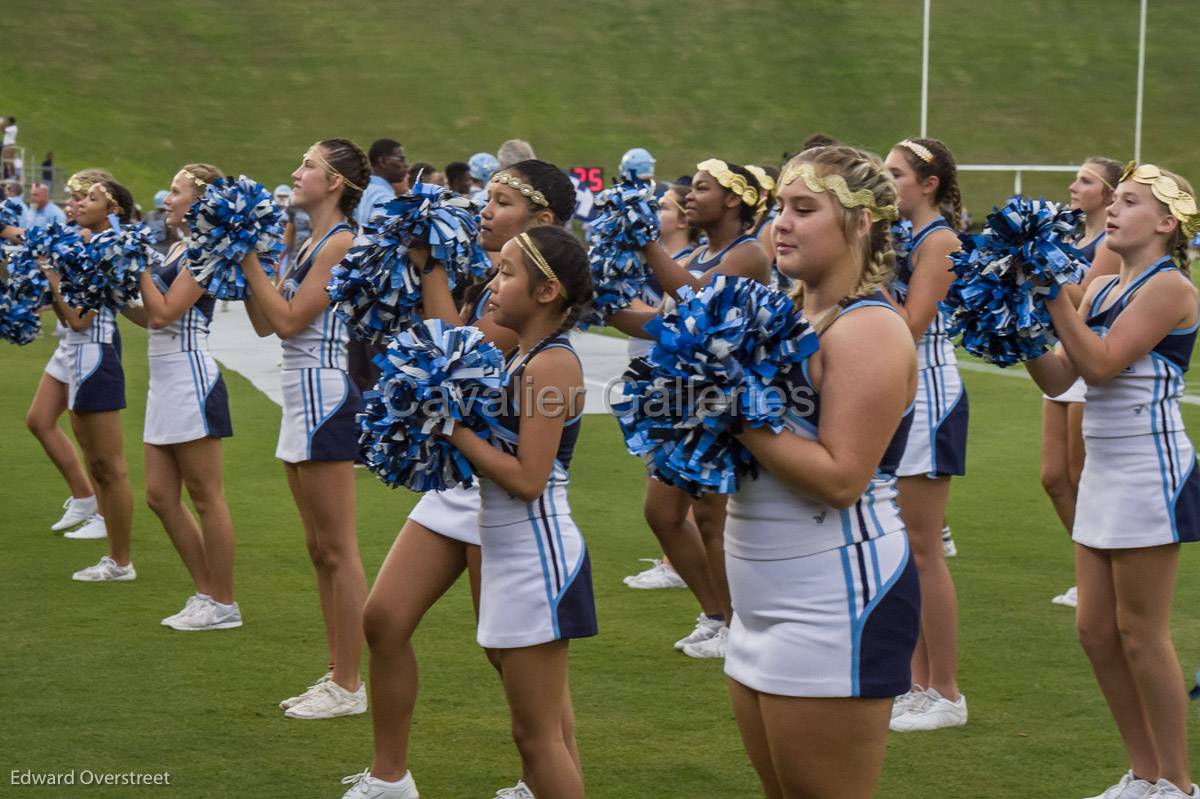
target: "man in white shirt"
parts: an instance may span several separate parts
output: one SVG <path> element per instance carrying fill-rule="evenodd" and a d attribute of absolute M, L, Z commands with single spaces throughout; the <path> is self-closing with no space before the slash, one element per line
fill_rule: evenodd
<path fill-rule="evenodd" d="M 53 223 L 65 225 L 66 221 L 66 215 L 60 207 L 50 201 L 50 189 L 45 183 L 37 182 L 31 186 L 31 204 L 25 213 L 24 226 L 27 229 L 46 227 Z"/>

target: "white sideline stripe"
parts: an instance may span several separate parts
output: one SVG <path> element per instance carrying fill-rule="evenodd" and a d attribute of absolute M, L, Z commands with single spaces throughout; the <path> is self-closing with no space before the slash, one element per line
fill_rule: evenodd
<path fill-rule="evenodd" d="M 1003 377 L 1010 377 L 1031 380 L 1030 374 L 1023 369 L 1006 368 L 1002 369 L 993 365 L 968 361 L 960 361 L 957 366 L 962 370 L 985 373 Z M 1182 403 L 1194 405 L 1200 405 L 1200 396 L 1185 393 L 1181 398 Z"/>

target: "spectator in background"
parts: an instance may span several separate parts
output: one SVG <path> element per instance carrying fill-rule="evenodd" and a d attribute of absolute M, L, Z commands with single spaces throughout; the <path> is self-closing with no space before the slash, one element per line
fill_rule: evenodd
<path fill-rule="evenodd" d="M 473 184 L 468 163 L 456 161 L 449 164 L 445 167 L 446 186 L 452 191 L 465 196 L 470 194 L 473 189 Z"/>
<path fill-rule="evenodd" d="M 311 236 L 311 220 L 305 211 L 292 207 L 290 202 L 292 189 L 284 183 L 275 188 L 273 196 L 275 203 L 285 210 L 286 220 L 284 240 L 285 248 L 280 263 L 279 275 L 283 274 L 293 254 L 297 252 Z"/>
<path fill-rule="evenodd" d="M 45 182 L 37 182 L 32 185 L 30 198 L 31 202 L 24 216 L 23 225 L 27 230 L 36 228 L 45 227 L 53 223 L 66 225 L 66 216 L 64 211 L 50 200 L 50 188 Z"/>
<path fill-rule="evenodd" d="M 4 121 L 2 147 L 0 147 L 0 159 L 3 163 L 3 178 L 8 179 L 16 176 L 15 160 L 17 155 L 16 146 L 18 131 L 15 117 L 9 117 Z"/>
<path fill-rule="evenodd" d="M 152 236 L 154 248 L 165 256 L 171 244 L 168 228 L 165 217 L 165 200 L 168 194 L 167 190 L 159 190 L 154 197 L 154 210 L 145 215 L 144 221 Z"/>
<path fill-rule="evenodd" d="M 651 182 L 655 185 L 655 197 L 662 197 L 670 188 L 669 184 L 655 180 L 655 167 L 656 161 L 650 153 L 644 148 L 634 148 L 627 151 L 622 157 L 619 170 L 622 177 L 628 175 Z"/>
<path fill-rule="evenodd" d="M 41 180 L 48 185 L 53 185 L 54 179 L 54 175 L 53 152 L 47 152 L 45 157 L 41 164 Z"/>
<path fill-rule="evenodd" d="M 21 209 L 20 213 L 23 218 L 28 209 L 24 202 L 22 197 L 23 191 L 21 184 L 14 180 L 5 181 L 4 190 L 5 200 L 14 200 L 20 205 Z"/>
<path fill-rule="evenodd" d="M 487 192 L 487 185 L 491 178 L 499 168 L 499 162 L 492 154 L 480 152 L 474 155 L 467 161 L 473 185 L 473 189 L 470 196 L 472 200 L 478 203 L 486 204 L 488 199 Z"/>
<path fill-rule="evenodd" d="M 407 192 L 409 170 L 403 146 L 397 141 L 390 139 L 379 139 L 372 144 L 367 155 L 372 174 L 359 202 L 355 215 L 355 221 L 361 226 L 366 226 L 379 206 L 396 198 L 399 193 Z"/>
<path fill-rule="evenodd" d="M 437 171 L 435 166 L 426 162 L 418 162 L 410 167 L 408 174 L 409 179 L 408 182 L 410 186 L 420 182 L 428 184 L 444 185 L 444 178 L 441 173 Z"/>
<path fill-rule="evenodd" d="M 501 145 L 497 153 L 497 157 L 499 164 L 499 169 L 506 169 L 514 164 L 522 161 L 536 158 L 533 149 L 527 141 L 518 139 L 513 139 L 505 142 Z"/>

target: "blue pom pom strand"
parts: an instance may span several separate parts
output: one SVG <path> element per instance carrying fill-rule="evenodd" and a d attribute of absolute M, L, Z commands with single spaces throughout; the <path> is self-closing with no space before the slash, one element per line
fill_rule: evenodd
<path fill-rule="evenodd" d="M 912 266 L 910 262 L 913 235 L 912 224 L 909 220 L 900 220 L 891 225 L 892 238 L 895 257 L 894 277 L 891 284 L 891 291 L 894 297 L 902 304 L 907 300 L 908 283 L 911 278 Z"/>
<path fill-rule="evenodd" d="M 676 307 L 647 325 L 657 342 L 645 358 L 635 360 L 624 377 L 623 399 L 613 405 L 629 450 L 643 459 L 652 475 L 693 495 L 736 492 L 740 476 L 753 469 L 751 456 L 733 435 L 742 423 L 781 431 L 788 397 L 776 384 L 781 372 L 809 358 L 818 348 L 817 336 L 786 296 L 752 280 L 718 275 L 697 294 L 684 287 Z"/>
<path fill-rule="evenodd" d="M 595 204 L 600 215 L 591 222 L 588 236 L 589 258 L 595 294 L 593 302 L 580 320 L 579 327 L 584 329 L 592 325 L 603 325 L 608 316 L 626 307 L 641 294 L 647 278 L 644 258 L 639 250 L 659 237 L 658 204 L 654 196 L 654 183 L 627 176 L 622 181 L 598 195 Z"/>
<path fill-rule="evenodd" d="M 1017 195 L 989 215 L 982 235 L 962 236 L 962 248 L 950 256 L 955 277 L 940 308 L 948 317 L 948 335 L 962 335 L 961 345 L 969 353 L 1002 367 L 1037 358 L 1049 351 L 1057 342 L 1046 301 L 1055 297 L 1063 284 L 1080 282 L 1088 265 L 1073 243 L 1082 213 L 1048 201 L 1030 199 Z"/>
<path fill-rule="evenodd" d="M 360 235 L 343 261 L 334 267 L 327 290 L 338 315 L 356 338 L 382 343 L 390 336 L 411 325 L 417 317 L 422 298 L 420 284 L 421 272 L 412 261 L 409 251 L 414 245 L 428 245 L 429 251 L 428 272 L 437 263 L 445 268 L 451 290 L 464 280 L 485 275 L 491 264 L 478 244 L 478 206 L 469 199 L 432 184 L 416 183 L 410 192 L 382 205 L 382 212 L 371 219 L 373 230 Z"/>
<path fill-rule="evenodd" d="M 274 276 L 273 265 L 283 253 L 286 218 L 282 209 L 275 204 L 269 191 L 261 184 L 241 175 L 237 181 L 219 179 L 208 187 L 201 199 L 194 203 L 185 216 L 188 227 L 187 248 L 188 267 L 196 281 L 211 295 L 221 300 L 245 300 L 248 290 L 241 264 L 251 252 L 258 253 L 269 278 Z"/>
<path fill-rule="evenodd" d="M 455 424 L 464 425 L 484 437 L 496 424 L 499 398 L 508 381 L 502 353 L 484 339 L 478 328 L 450 326 L 437 319 L 417 323 L 389 340 L 387 351 L 374 358 L 382 373 L 374 390 L 364 393 L 365 411 L 358 416 L 360 453 L 367 465 L 383 482 L 393 487 L 403 486 L 419 492 L 473 484 L 475 474 L 468 460 L 442 434 L 448 434 Z"/>
<path fill-rule="evenodd" d="M 18 345 L 28 344 L 37 339 L 41 332 L 38 310 L 51 302 L 51 296 L 48 281 L 41 265 L 42 260 L 48 261 L 50 266 L 61 271 L 66 263 L 75 264 L 84 259 L 84 247 L 77 231 L 55 223 L 48 226 L 28 230 L 22 243 L 4 247 L 8 257 L 9 278 L 0 289 L 0 338 Z"/>
<path fill-rule="evenodd" d="M 140 296 L 139 278 L 142 271 L 160 261 L 162 257 L 153 246 L 154 237 L 146 226 L 139 223 L 112 227 L 93 236 L 84 246 L 83 258 L 75 262 L 65 261 L 60 265 L 61 278 L 60 289 L 64 299 L 69 305 L 87 310 L 98 310 L 105 307 L 119 309 Z"/>
<path fill-rule="evenodd" d="M 0 203 L 0 232 L 6 227 L 22 227 L 24 223 L 24 209 L 19 201 L 13 198 L 8 198 Z"/>

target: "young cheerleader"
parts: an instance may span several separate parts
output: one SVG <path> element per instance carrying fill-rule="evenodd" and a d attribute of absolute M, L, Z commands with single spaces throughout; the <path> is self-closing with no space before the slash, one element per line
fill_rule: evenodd
<path fill-rule="evenodd" d="M 65 534 L 68 538 L 105 538 L 106 532 L 103 518 L 99 513 L 95 490 L 85 472 L 72 442 L 58 426 L 58 421 L 67 410 L 73 345 L 67 343 L 68 326 L 57 320 L 53 334 L 59 341 L 43 373 L 26 417 L 27 428 L 37 439 L 67 484 L 70 495 L 63 505 L 63 516 L 49 528 L 53 531 L 69 530 L 82 522 L 87 522 L 82 526 Z M 72 175 L 66 183 L 69 193 L 66 209 L 67 218 L 74 225 L 79 204 L 85 199 L 92 185 L 98 181 L 113 181 L 112 176 L 104 170 L 88 169 Z"/>
<path fill-rule="evenodd" d="M 1080 379 L 1070 389 L 1056 397 L 1044 396 L 1043 409 L 1041 482 L 1069 536 L 1073 523 L 1079 476 L 1082 472 L 1084 457 L 1081 425 L 1086 386 Z M 1119 270 L 1119 258 L 1103 246 L 1105 210 L 1110 203 L 1123 166 L 1113 159 L 1094 157 L 1086 160 L 1079 169 L 1069 188 L 1071 207 L 1085 213 L 1085 227 L 1077 243 L 1089 267 L 1082 286 L 1070 286 L 1072 299 L 1078 302 L 1085 287 L 1099 276 L 1113 274 Z M 1053 604 L 1076 606 L 1076 590 L 1074 586 L 1052 599 Z"/>
<path fill-rule="evenodd" d="M 347 778 L 353 785 L 344 796 L 348 799 L 405 799 L 418 795 L 407 765 L 407 750 L 417 693 L 417 665 L 411 638 L 424 614 L 466 570 L 478 616 L 480 585 L 479 485 L 425 493 L 410 514 L 379 571 L 364 609 L 364 626 L 370 653 L 371 698 L 374 735 L 374 756 L 370 769 Z M 567 224 L 574 211 L 575 195 L 571 182 L 557 166 L 538 160 L 527 160 L 493 176 L 488 185 L 488 201 L 480 217 L 480 246 L 497 256 L 504 244 L 519 234 L 536 227 Z M 492 294 L 491 284 L 478 284 L 466 293 L 461 311 L 454 306 L 443 269 L 436 266 L 421 279 L 425 315 L 454 324 L 472 324 L 484 332 L 485 339 L 506 353 L 517 348 L 519 342 L 514 331 L 499 324 L 489 306 Z M 561 728 L 574 760 L 578 763 L 568 688 L 564 684 Z M 523 799 L 528 794 L 523 780 L 501 792 L 497 795 Z M 489 658 L 498 669 L 501 659 L 489 650 Z M 427 256 L 422 252 L 414 256 L 419 260 Z"/>
<path fill-rule="evenodd" d="M 1187 239 L 1200 229 L 1194 190 L 1181 178 L 1154 165 L 1128 166 L 1107 210 L 1106 246 L 1122 260 L 1119 275 L 1094 280 L 1078 307 L 1061 291 L 1048 305 L 1062 348 L 1027 363 L 1030 374 L 1047 394 L 1059 396 L 1081 376 L 1089 386 L 1082 420 L 1086 452 L 1073 527 L 1078 587 L 1077 631 L 1129 755 L 1130 770 L 1096 799 L 1180 799 L 1200 796 L 1200 789 L 1192 783 L 1187 746 L 1187 699 L 1168 624 L 1181 542 L 1200 540 L 1200 476 L 1180 412 L 1184 378 L 1195 343 L 1198 316 L 1197 293 L 1187 273 Z"/>
<path fill-rule="evenodd" d="M 954 157 L 941 141 L 925 138 L 903 141 L 892 149 L 885 162 L 896 184 L 900 215 L 912 223 L 914 233 L 907 263 L 899 263 L 891 290 L 898 311 L 907 323 L 915 343 L 920 381 L 911 430 L 897 471 L 899 500 L 920 578 L 922 601 L 921 635 L 913 666 L 914 685 L 895 704 L 891 729 L 899 731 L 927 730 L 966 724 L 968 707 L 957 686 L 957 604 L 955 588 L 946 562 L 943 538 L 951 475 L 964 475 L 968 412 L 967 397 L 958 372 L 953 342 L 948 338 L 937 303 L 944 299 L 953 277 L 947 256 L 959 248 L 957 232 L 961 218 L 961 203 Z"/>
<path fill-rule="evenodd" d="M 770 281 L 770 262 L 752 231 L 760 209 L 761 187 L 752 173 L 742 167 L 711 158 L 699 164 L 684 206 L 686 222 L 703 230 L 708 242 L 696 248 L 683 265 L 674 262 L 660 241 L 650 242 L 642 252 L 656 280 L 672 298 L 683 285 L 698 290 L 718 273 L 747 277 L 766 283 Z M 692 632 L 675 643 L 675 648 L 694 658 L 724 657 L 731 611 L 725 568 L 723 540 L 726 496 L 713 494 L 694 501 L 685 492 L 648 477 L 644 505 L 644 515 L 674 568 L 696 597 L 702 611 Z M 625 309 L 611 316 L 612 324 L 632 336 L 648 337 L 642 327 L 656 313 Z"/>
<path fill-rule="evenodd" d="M 67 405 L 76 439 L 80 445 L 97 495 L 98 515 L 103 518 L 108 539 L 108 553 L 95 565 L 76 572 L 72 578 L 78 581 L 129 581 L 137 577 L 130 559 L 132 514 L 132 499 L 123 447 L 120 412 L 125 406 L 124 379 L 119 335 L 114 310 L 85 311 L 66 305 L 59 290 L 59 274 L 48 268 L 47 273 L 56 315 L 69 328 L 63 340 L 70 349 Z M 127 189 L 110 179 L 95 181 L 75 209 L 77 225 L 94 235 L 110 229 L 110 215 L 127 224 L 133 207 L 133 200 Z"/>
<path fill-rule="evenodd" d="M 221 438 L 233 435 L 226 388 L 216 363 L 208 351 L 208 337 L 215 300 L 204 292 L 187 267 L 185 244 L 176 242 L 161 265 L 141 273 L 141 308 L 126 310 L 126 315 L 148 328 L 149 380 L 144 436 L 147 503 L 158 516 L 188 570 L 196 589 L 181 611 L 162 620 L 162 624 L 182 631 L 231 629 L 242 626 L 241 612 L 233 597 L 234 532 L 223 488 Z M 209 164 L 191 164 L 182 168 L 173 180 L 165 201 L 165 221 L 168 226 L 185 229 L 184 214 L 223 173 Z M 199 525 L 180 497 L 184 485 L 199 517 Z"/>
<path fill-rule="evenodd" d="M 895 473 L 910 419 L 917 374 L 910 332 L 883 292 L 892 270 L 890 220 L 896 217 L 896 188 L 876 155 L 835 145 L 805 151 L 788 162 L 780 181 L 774 236 L 780 270 L 798 283 L 795 300 L 820 336 L 820 347 L 810 360 L 783 373 L 779 384 L 789 396 L 802 398 L 788 410 L 782 433 L 746 427 L 740 438 L 761 466 L 757 478 L 745 480 L 730 500 L 725 540 L 727 569 L 735 609 L 724 666 L 741 737 L 767 797 L 871 797 L 883 765 L 891 698 L 910 688 L 910 661 L 919 627 L 919 587 L 896 497 Z"/>
<path fill-rule="evenodd" d="M 317 719 L 366 713 L 366 692 L 359 673 L 363 642 L 362 610 L 367 588 L 357 543 L 353 462 L 357 454 L 356 414 L 361 408 L 361 395 L 347 375 L 347 327 L 334 315 L 326 289 L 333 266 L 346 255 L 354 236 L 351 220 L 370 171 L 365 154 L 349 139 L 327 139 L 311 146 L 293 176 L 292 205 L 310 215 L 313 232 L 277 288 L 267 276 L 254 253 L 242 264 L 251 296 L 245 304 L 258 335 L 278 334 L 282 342 L 284 407 L 276 456 L 284 462 L 288 483 L 302 520 L 309 554 L 314 566 L 331 665 L 330 672 L 303 693 L 280 703 L 288 718 Z"/>

